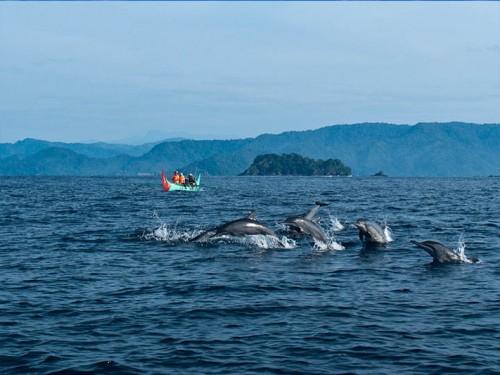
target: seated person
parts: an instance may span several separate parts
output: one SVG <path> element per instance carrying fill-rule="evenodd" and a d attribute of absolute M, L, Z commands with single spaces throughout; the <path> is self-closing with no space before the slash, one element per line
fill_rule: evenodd
<path fill-rule="evenodd" d="M 178 184 L 179 184 L 179 172 L 177 171 L 175 171 L 172 179 L 173 183 Z"/>

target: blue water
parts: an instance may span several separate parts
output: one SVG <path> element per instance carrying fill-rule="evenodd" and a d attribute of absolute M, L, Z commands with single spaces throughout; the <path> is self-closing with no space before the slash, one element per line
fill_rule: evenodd
<path fill-rule="evenodd" d="M 206 178 L 203 193 L 162 193 L 158 179 L 138 178 L 0 178 L 0 369 L 2 373 L 129 374 L 141 373 L 210 374 L 245 373 L 261 374 L 402 373 L 500 373 L 500 179 L 290 178 Z M 286 216 L 308 210 L 317 199 L 331 204 L 321 211 L 321 225 L 329 231 L 330 218 L 337 218 L 346 228 L 335 236 L 346 250 L 320 250 L 307 240 L 285 242 L 290 248 L 274 247 L 272 242 L 222 240 L 198 246 L 184 240 L 203 229 L 240 216 L 255 208 L 259 219 L 275 229 Z M 462 235 L 466 254 L 480 258 L 477 264 L 432 265 L 429 255 L 408 242 L 414 240 L 436 239 L 456 248 Z M 361 217 L 388 223 L 395 240 L 384 248 L 364 250 L 354 229 L 349 224 Z"/>

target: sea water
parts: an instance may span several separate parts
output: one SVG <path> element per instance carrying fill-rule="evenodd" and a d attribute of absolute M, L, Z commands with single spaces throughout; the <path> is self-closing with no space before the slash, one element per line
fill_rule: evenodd
<path fill-rule="evenodd" d="M 248 374 L 299 373 L 318 374 L 347 373 L 499 373 L 500 364 L 500 179 L 378 178 L 204 177 L 204 191 L 197 193 L 164 193 L 157 178 L 1 177 L 0 188 L 0 373 L 145 373 Z M 209 228 L 244 215 L 255 209 L 258 219 L 278 232 L 278 237 L 259 236 L 240 239 L 222 237 L 204 244 L 189 243 L 189 239 Z M 320 210 L 320 223 L 330 239 L 330 246 L 319 247 L 308 239 L 294 238 L 279 230 L 285 217 L 307 211 L 317 200 L 331 203 Z M 433 265 L 427 253 L 411 244 L 410 240 L 435 239 L 482 261 L 474 264 Z M 376 249 L 363 247 L 352 224 L 359 217 L 379 222 L 394 241 Z"/>

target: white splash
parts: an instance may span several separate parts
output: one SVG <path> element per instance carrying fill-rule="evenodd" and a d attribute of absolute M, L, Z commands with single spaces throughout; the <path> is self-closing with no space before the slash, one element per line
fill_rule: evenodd
<path fill-rule="evenodd" d="M 193 237 L 202 232 L 193 230 L 194 231 L 183 231 L 177 229 L 178 222 L 176 221 L 174 225 L 169 225 L 163 222 L 156 210 L 154 210 L 152 215 L 154 219 L 158 222 L 158 227 L 144 231 L 141 236 L 141 239 L 146 240 L 153 240 L 167 242 L 171 243 L 178 242 L 186 242 Z"/>
<path fill-rule="evenodd" d="M 314 244 L 313 249 L 321 251 L 334 251 L 345 250 L 345 248 L 342 244 L 338 242 L 333 238 L 328 238 L 327 244 L 321 241 L 314 240 Z"/>
<path fill-rule="evenodd" d="M 161 222 L 160 226 L 154 229 L 146 231 L 142 234 L 141 238 L 145 240 L 153 240 L 167 242 L 187 242 L 196 235 L 202 232 L 198 231 L 182 231 L 177 229 L 177 225 L 171 226 Z"/>
<path fill-rule="evenodd" d="M 229 243 L 242 245 L 246 247 L 253 247 L 263 249 L 291 249 L 296 248 L 296 241 L 285 236 L 279 237 L 268 235 L 248 235 L 241 237 L 226 235 L 217 235 L 197 244 L 204 244 Z M 193 234 L 190 238 L 191 238 L 203 232 L 198 231 L 198 232 Z"/>
<path fill-rule="evenodd" d="M 206 242 L 214 243 L 219 242 L 234 243 L 241 244 L 248 247 L 256 247 L 262 249 L 292 249 L 296 247 L 296 242 L 292 239 L 290 239 L 285 236 L 280 237 L 268 235 L 250 235 L 242 237 L 238 237 L 226 235 L 221 235 L 208 239 Z M 177 228 L 178 222 L 172 225 L 164 223 L 155 210 L 152 217 L 159 223 L 158 227 L 144 231 L 140 237 L 142 240 L 152 240 L 170 243 L 188 242 L 195 237 L 204 232 L 201 230 L 181 230 Z"/>
<path fill-rule="evenodd" d="M 296 247 L 296 242 L 292 239 L 290 239 L 285 236 L 280 237 L 269 235 L 248 235 L 241 237 L 232 236 L 228 235 L 221 235 L 214 237 L 210 238 L 207 242 L 216 242 L 233 243 L 242 245 L 248 247 L 253 247 L 263 249 L 292 249 Z"/>
<path fill-rule="evenodd" d="M 457 241 L 457 246 L 454 250 L 457 255 L 460 259 L 466 259 L 465 252 L 465 246 L 466 248 L 464 236 L 465 235 L 461 234 L 460 235 Z"/>
<path fill-rule="evenodd" d="M 453 250 L 459 259 L 460 262 L 467 263 L 476 263 L 480 261 L 478 259 L 474 259 L 468 258 L 465 254 L 465 247 L 466 249 L 465 241 L 463 233 L 459 235 L 457 242 L 457 247 Z"/>
<path fill-rule="evenodd" d="M 384 232 L 384 236 L 387 243 L 395 241 L 394 240 L 394 235 L 393 235 L 391 227 L 388 225 L 387 224 L 387 218 L 385 218 L 381 223 L 381 227 L 383 228 Z"/>
<path fill-rule="evenodd" d="M 339 228 L 332 225 L 325 232 L 326 237 L 328 241 L 326 243 L 315 239 L 313 248 L 320 251 L 327 251 L 331 250 L 335 251 L 340 250 L 344 250 L 345 248 L 341 243 L 337 242 L 335 234 L 338 230 L 335 229 Z M 331 216 L 330 219 L 333 223 Z M 338 221 L 336 218 L 333 219 Z M 338 223 L 342 226 L 343 228 L 342 224 Z"/>
<path fill-rule="evenodd" d="M 255 247 L 262 249 L 292 249 L 296 247 L 296 241 L 290 239 L 285 236 L 280 237 L 269 235 L 249 235 L 244 237 L 239 238 L 239 242 L 246 246 Z"/>
<path fill-rule="evenodd" d="M 393 233 L 390 227 L 388 226 L 384 226 L 384 235 L 388 243 L 394 241 L 393 237 Z"/>
<path fill-rule="evenodd" d="M 332 231 L 337 232 L 341 231 L 345 229 L 345 227 L 338 219 L 338 218 L 331 215 L 329 215 L 329 219 L 331 224 L 331 227 Z"/>

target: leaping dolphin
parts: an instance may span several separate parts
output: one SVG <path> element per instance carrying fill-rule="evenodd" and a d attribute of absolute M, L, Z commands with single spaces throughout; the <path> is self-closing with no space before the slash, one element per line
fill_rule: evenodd
<path fill-rule="evenodd" d="M 287 218 L 283 223 L 292 231 L 296 233 L 310 235 L 314 240 L 319 241 L 326 244 L 328 243 L 328 239 L 320 225 L 314 220 L 314 218 L 322 206 L 327 206 L 328 204 L 320 202 L 315 202 L 315 206 L 305 213 L 304 214 L 292 216 Z"/>
<path fill-rule="evenodd" d="M 229 235 L 239 237 L 247 235 L 269 235 L 276 236 L 273 230 L 270 229 L 263 224 L 257 221 L 255 212 L 252 212 L 245 217 L 235 220 L 229 222 L 212 229 L 210 229 L 191 239 L 192 242 L 204 242 L 214 237 L 221 235 Z"/>
<path fill-rule="evenodd" d="M 467 257 L 461 255 L 448 247 L 437 241 L 429 240 L 421 242 L 411 240 L 410 242 L 414 244 L 418 247 L 424 249 L 428 254 L 432 256 L 434 263 L 456 263 L 467 262 L 467 261 L 475 263 L 479 261 L 479 259 L 474 257 L 467 258 Z"/>
<path fill-rule="evenodd" d="M 354 225 L 358 229 L 359 233 L 359 237 L 361 241 L 368 243 L 381 244 L 385 244 L 389 242 L 389 240 L 385 234 L 384 231 L 380 225 L 374 222 L 369 221 L 364 219 L 358 219 Z"/>

